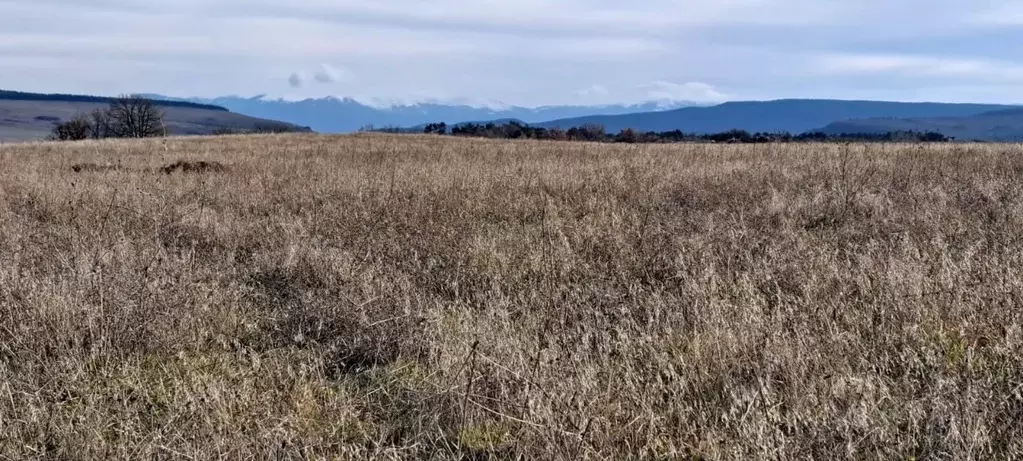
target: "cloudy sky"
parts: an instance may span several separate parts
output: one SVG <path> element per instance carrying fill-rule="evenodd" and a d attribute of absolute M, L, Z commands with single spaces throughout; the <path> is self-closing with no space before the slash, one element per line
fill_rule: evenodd
<path fill-rule="evenodd" d="M 266 95 L 290 98 L 340 96 L 397 101 L 433 100 L 494 101 L 520 105 L 617 103 L 659 99 L 706 101 L 795 97 L 996 102 L 1023 102 L 1023 0 L 429 0 L 0 0 L 0 88 L 30 91 L 105 94 L 152 92 L 175 96 Z"/>

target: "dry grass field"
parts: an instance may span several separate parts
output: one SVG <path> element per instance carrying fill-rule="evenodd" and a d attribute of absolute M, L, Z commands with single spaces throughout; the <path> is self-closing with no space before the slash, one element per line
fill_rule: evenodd
<path fill-rule="evenodd" d="M 281 135 L 0 146 L 0 459 L 917 459 L 1019 459 L 1023 450 L 1023 145 L 622 145 L 492 141 L 426 137 Z M 219 162 L 223 168 L 161 170 L 178 160 Z"/>

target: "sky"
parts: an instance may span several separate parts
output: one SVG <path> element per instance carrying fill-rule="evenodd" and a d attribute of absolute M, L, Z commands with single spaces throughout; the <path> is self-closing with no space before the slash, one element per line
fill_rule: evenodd
<path fill-rule="evenodd" d="M 636 103 L 649 100 L 709 102 L 758 99 L 816 98 L 1023 103 L 1023 8 L 1023 0 L 1005 0 L 287 0 L 0 0 L 0 88 L 27 91 L 112 95 L 139 91 L 181 97 L 261 94 L 289 99 L 332 96 L 387 102 L 428 101 L 524 105 Z"/>

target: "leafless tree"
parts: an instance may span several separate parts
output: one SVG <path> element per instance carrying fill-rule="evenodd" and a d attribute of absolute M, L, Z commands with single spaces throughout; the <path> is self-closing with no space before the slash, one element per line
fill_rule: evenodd
<path fill-rule="evenodd" d="M 106 113 L 111 136 L 126 138 L 141 138 L 161 136 L 166 135 L 162 111 L 152 100 L 136 95 L 122 95 L 112 101 Z"/>
<path fill-rule="evenodd" d="M 586 140 L 601 140 L 605 138 L 606 134 L 604 126 L 599 124 L 584 124 L 581 130 Z"/>
<path fill-rule="evenodd" d="M 94 139 L 101 139 L 113 136 L 113 132 L 108 111 L 100 109 L 94 109 L 91 114 L 91 122 L 89 126 L 90 130 L 90 136 Z"/>
<path fill-rule="evenodd" d="M 54 127 L 50 137 L 55 140 L 66 141 L 73 141 L 89 139 L 91 126 L 88 117 L 84 115 L 79 115 L 66 122 L 59 123 Z"/>

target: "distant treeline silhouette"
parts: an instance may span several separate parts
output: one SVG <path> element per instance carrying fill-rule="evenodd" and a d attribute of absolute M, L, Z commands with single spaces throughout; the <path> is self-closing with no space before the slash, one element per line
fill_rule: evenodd
<path fill-rule="evenodd" d="M 92 103 L 109 104 L 117 99 L 116 97 L 108 97 L 81 95 L 61 94 L 43 94 L 4 90 L 0 90 L 0 100 L 41 101 L 71 102 Z M 155 100 L 154 104 L 161 107 L 172 107 L 193 108 L 228 112 L 229 110 L 223 107 L 209 104 L 203 104 L 181 101 Z"/>
<path fill-rule="evenodd" d="M 432 123 L 420 128 L 379 128 L 365 127 L 363 131 L 398 133 L 419 133 L 499 139 L 526 139 L 630 143 L 668 143 L 689 142 L 742 143 L 746 144 L 778 142 L 948 142 L 956 140 L 937 132 L 895 131 L 880 133 L 844 133 L 836 134 L 817 132 L 794 134 L 786 132 L 764 133 L 753 133 L 738 129 L 709 134 L 688 133 L 678 130 L 657 132 L 651 131 L 643 132 L 631 129 L 625 129 L 616 134 L 606 132 L 603 126 L 592 124 L 566 129 L 536 127 L 513 121 L 504 123 L 466 123 L 450 126 L 445 123 Z"/>

